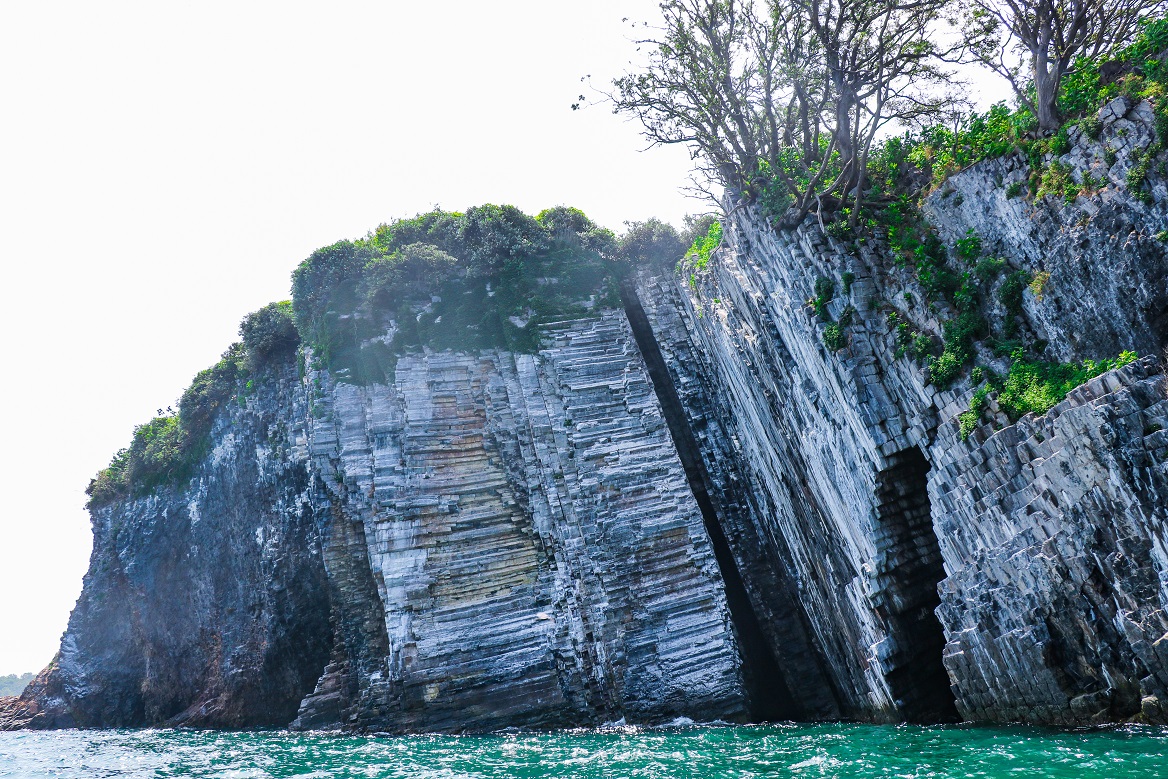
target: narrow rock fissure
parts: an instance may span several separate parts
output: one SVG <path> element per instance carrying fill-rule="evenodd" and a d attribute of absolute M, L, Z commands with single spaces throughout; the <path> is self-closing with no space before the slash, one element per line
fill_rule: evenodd
<path fill-rule="evenodd" d="M 942 626 L 935 613 L 940 601 L 938 586 L 945 574 L 937 536 L 933 527 L 927 481 L 930 464 L 917 446 L 892 455 L 888 467 L 879 474 L 877 485 L 877 517 L 876 604 L 889 629 L 893 650 L 884 662 L 885 675 L 902 718 L 915 723 L 953 722 L 959 719 L 948 674 L 942 662 L 945 639 Z"/>
<path fill-rule="evenodd" d="M 698 445 L 647 317 L 635 291 L 627 285 L 622 285 L 621 296 L 626 314 L 686 474 L 687 481 L 701 512 L 724 583 L 727 605 L 743 657 L 744 675 L 751 704 L 751 717 L 757 721 L 771 721 L 800 719 L 801 710 L 784 679 L 775 657 L 768 645 L 706 485 L 708 478 Z"/>

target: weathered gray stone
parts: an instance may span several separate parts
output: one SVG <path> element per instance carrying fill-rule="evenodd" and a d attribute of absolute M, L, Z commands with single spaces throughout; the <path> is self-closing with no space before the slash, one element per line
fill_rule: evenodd
<path fill-rule="evenodd" d="M 738 645 L 709 538 L 623 312 L 608 311 L 551 327 L 539 355 L 428 353 L 402 356 L 392 385 L 352 386 L 319 371 L 297 381 L 294 365 L 258 383 L 259 392 L 221 417 L 213 433 L 213 448 L 191 484 L 93 511 L 96 544 L 85 588 L 56 662 L 18 703 L 5 707 L 0 727 L 177 724 L 229 727 L 259 725 L 390 730 L 468 730 L 690 718 L 744 720 L 749 712 Z"/>
<path fill-rule="evenodd" d="M 887 312 L 939 334 L 939 315 L 920 301 L 912 280 L 873 244 L 846 248 L 823 236 L 815 223 L 778 235 L 748 207 L 737 207 L 725 229 L 726 243 L 694 286 L 668 274 L 642 276 L 638 288 L 693 427 L 707 431 L 702 450 L 716 493 L 737 493 L 742 509 L 724 516 L 740 565 L 754 580 L 778 583 L 749 589 L 759 614 L 797 592 L 795 619 L 809 637 L 786 659 L 782 641 L 772 645 L 783 663 L 816 656 L 821 673 L 804 675 L 805 689 L 831 689 L 844 715 L 870 719 L 933 718 L 951 701 L 967 719 L 1067 724 L 1161 717 L 1159 707 L 1141 700 L 1164 697 L 1165 541 L 1165 381 L 1154 357 L 1089 382 L 1040 419 L 1029 415 L 1013 425 L 991 404 L 998 431 L 985 424 L 963 443 L 955 417 L 969 406 L 969 383 L 938 393 L 920 365 L 896 354 Z M 1168 334 L 1168 263 L 1159 233 L 1168 226 L 1161 195 L 1145 205 L 1114 184 L 1072 205 L 1007 198 L 1001 182 L 1019 174 L 1017 158 L 976 165 L 929 199 L 928 214 L 950 242 L 973 230 L 1014 266 L 1050 272 L 1041 296 L 1025 293 L 1027 320 L 1058 360 L 1112 357 L 1125 348 L 1158 355 Z M 845 349 L 831 354 L 821 340 L 825 325 L 808 306 L 818 277 L 838 280 L 844 270 L 856 276 L 849 295 L 838 294 L 826 309 L 833 320 L 854 306 Z M 1104 129 L 1103 144 L 1120 120 L 1144 129 L 1124 134 L 1138 150 L 1150 139 L 1151 115 L 1129 106 Z M 1076 135 L 1078 147 L 1064 161 L 1082 167 L 1091 140 Z M 1131 236 L 1114 238 L 1118 222 L 1132 227 Z M 1160 193 L 1164 179 L 1155 174 L 1151 192 Z"/>

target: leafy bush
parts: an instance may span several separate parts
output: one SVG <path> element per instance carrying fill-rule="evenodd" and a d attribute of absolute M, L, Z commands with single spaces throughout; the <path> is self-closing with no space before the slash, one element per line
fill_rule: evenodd
<path fill-rule="evenodd" d="M 240 324 L 239 332 L 248 355 L 253 361 L 253 368 L 271 360 L 287 356 L 295 352 L 300 342 L 300 337 L 294 321 L 291 301 L 283 301 L 270 304 L 246 316 Z"/>
<path fill-rule="evenodd" d="M 1042 169 L 1037 178 L 1038 183 L 1035 196 L 1039 198 L 1047 196 L 1053 196 L 1062 198 L 1068 202 L 1072 202 L 1081 192 L 1081 186 L 1074 181 L 1071 168 L 1055 160 L 1049 165 Z"/>
<path fill-rule="evenodd" d="M 695 239 L 686 254 L 686 259 L 688 266 L 697 271 L 704 271 L 707 267 L 713 252 L 720 247 L 723 239 L 723 229 L 720 222 L 714 221 L 710 225 L 706 234 Z"/>
<path fill-rule="evenodd" d="M 826 327 L 823 333 L 823 342 L 829 350 L 835 352 L 840 350 L 847 345 L 847 338 L 839 322 L 833 322 Z"/>
<path fill-rule="evenodd" d="M 619 253 L 622 260 L 630 265 L 657 267 L 672 266 L 686 254 L 686 247 L 677 231 L 671 225 L 654 218 L 641 222 L 626 222 L 626 232 L 618 239 Z"/>
<path fill-rule="evenodd" d="M 944 324 L 944 337 L 942 354 L 931 361 L 929 368 L 929 377 L 931 382 L 940 387 L 948 386 L 959 374 L 965 365 L 974 358 L 974 341 L 986 333 L 986 324 L 984 318 L 976 311 L 966 311 L 960 313 L 953 319 Z"/>
<path fill-rule="evenodd" d="M 983 248 L 981 239 L 973 229 L 967 231 L 966 236 L 960 239 L 956 243 L 956 253 L 958 258 L 968 263 L 972 263 L 982 256 Z"/>
<path fill-rule="evenodd" d="M 981 415 L 992 387 L 988 383 L 977 389 L 971 399 L 969 410 L 958 415 L 960 434 L 961 440 L 967 440 L 980 422 Z"/>
<path fill-rule="evenodd" d="M 965 441 L 979 423 L 989 396 L 995 396 L 999 406 L 1013 422 L 1030 412 L 1042 416 L 1064 399 L 1071 390 L 1108 371 L 1128 365 L 1137 359 L 1137 354 L 1129 351 L 1122 352 L 1117 358 L 1099 361 L 1086 360 L 1080 363 L 1058 363 L 1030 360 L 1020 347 L 1012 353 L 1009 371 L 1003 379 L 985 370 L 987 381 L 972 396 L 969 409 L 958 416 L 961 438 Z"/>
<path fill-rule="evenodd" d="M 985 257 L 978 261 L 975 267 L 974 272 L 975 277 L 983 284 L 990 284 L 998 277 L 1007 264 L 1003 258 Z"/>
<path fill-rule="evenodd" d="M 998 297 L 1006 312 L 1006 319 L 1004 325 L 1004 331 L 1007 337 L 1012 337 L 1018 332 L 1018 325 L 1015 319 L 1023 314 L 1023 293 L 1032 280 L 1031 274 L 1024 270 L 1017 270 L 1008 275 L 998 291 Z"/>
<path fill-rule="evenodd" d="M 614 234 L 593 224 L 580 210 L 561 206 L 545 210 L 533 219 L 512 206 L 484 205 L 462 213 L 437 211 L 383 225 L 360 241 L 343 241 L 315 252 L 293 273 L 293 312 L 304 341 L 339 380 L 363 384 L 384 381 L 393 369 L 398 353 L 420 346 L 461 349 L 500 348 L 531 353 L 539 348 L 541 328 L 547 323 L 584 315 L 594 308 L 619 305 L 618 283 L 620 250 Z M 389 343 L 382 337 L 389 331 L 395 333 Z M 669 238 L 654 226 L 660 240 Z"/>
<path fill-rule="evenodd" d="M 841 280 L 844 296 L 850 296 L 852 286 L 855 280 L 855 273 L 845 271 L 841 275 Z"/>
<path fill-rule="evenodd" d="M 1014 353 L 1009 371 L 1004 381 L 997 390 L 999 405 L 1013 421 L 1030 412 L 1040 415 L 1044 414 L 1064 399 L 1069 392 L 1087 381 L 1113 369 L 1125 366 L 1135 361 L 1138 356 L 1133 352 L 1125 351 L 1116 358 L 1097 362 L 1090 360 L 1079 363 L 1056 363 L 1028 360 L 1020 350 Z"/>
<path fill-rule="evenodd" d="M 830 279 L 822 276 L 817 278 L 814 288 L 814 297 L 808 302 L 821 320 L 828 320 L 827 305 L 834 299 L 835 291 L 835 283 Z"/>

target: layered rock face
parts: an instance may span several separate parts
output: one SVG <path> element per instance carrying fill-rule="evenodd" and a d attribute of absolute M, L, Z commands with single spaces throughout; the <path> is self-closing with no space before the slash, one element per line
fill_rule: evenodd
<path fill-rule="evenodd" d="M 312 455 L 336 525 L 352 525 L 366 543 L 326 552 L 326 564 L 352 553 L 370 569 L 354 587 L 375 587 L 360 597 L 338 597 L 339 657 L 315 695 L 305 702 L 298 725 L 315 727 L 327 722 L 418 730 L 564 725 L 618 720 L 659 721 L 679 716 L 738 719 L 747 715 L 738 652 L 712 548 L 624 315 L 615 311 L 553 327 L 539 356 L 506 353 L 417 355 L 400 358 L 393 388 L 325 383 L 314 408 Z M 385 625 L 377 643 L 367 640 L 368 624 Z"/>
<path fill-rule="evenodd" d="M 358 386 L 321 370 L 273 367 L 216 419 L 209 453 L 190 482 L 95 509 L 92 565 L 57 659 L 19 698 L 0 701 L 0 728 L 166 724 L 449 731 L 701 719 L 980 720 L 1064 724 L 1168 720 L 1168 389 L 1159 359 L 1168 339 L 1168 186 L 1156 170 L 1136 198 L 1127 174 L 1154 137 L 1149 107 L 1119 100 L 1104 109 L 1098 140 L 1074 130 L 1059 171 L 1094 190 L 1075 199 L 1011 197 L 1028 173 L 1021 157 L 986 161 L 954 177 L 925 203 L 929 220 L 950 246 L 974 230 L 987 253 L 1032 281 L 1017 314 L 998 299 L 1006 274 L 984 291 L 995 336 L 1015 334 L 1057 360 L 1103 359 L 1133 348 L 1145 358 L 1075 389 L 1046 415 L 1013 421 L 992 402 L 967 438 L 958 426 L 975 390 L 967 377 L 940 391 L 898 342 L 899 323 L 936 336 L 957 313 L 942 302 L 921 300 L 921 282 L 876 242 L 843 245 L 813 223 L 779 234 L 748 206 L 729 208 L 724 245 L 694 278 L 646 270 L 622 287 L 623 307 L 544 326 L 539 353 L 414 351 L 397 357 L 392 383 Z M 1009 362 L 980 345 L 979 362 L 1003 373 Z"/>
<path fill-rule="evenodd" d="M 1044 275 L 1037 294 L 1026 298 L 1027 323 L 1059 360 L 1110 358 L 1125 348 L 1146 355 L 1159 353 L 1168 338 L 1168 264 L 1165 260 L 1165 231 L 1168 227 L 1168 179 L 1154 169 L 1144 184 L 1148 198 L 1134 197 L 1126 183 L 1127 176 L 1155 137 L 1152 106 L 1119 97 L 1100 112 L 1101 129 L 1098 139 L 1087 137 L 1079 126 L 1070 128 L 1071 150 L 1055 160 L 1077 185 L 1087 181 L 1097 192 L 1064 204 L 1051 197 L 1037 209 L 1021 197 L 1010 197 L 1010 185 L 1023 185 L 1030 170 L 1024 157 L 1014 155 L 984 162 L 955 177 L 925 203 L 928 218 L 951 243 L 971 229 L 986 242 L 987 249 L 1008 259 L 1014 266 Z"/>
<path fill-rule="evenodd" d="M 749 704 L 735 634 L 709 537 L 622 311 L 551 327 L 539 355 L 431 353 L 402 356 L 393 386 L 353 387 L 318 371 L 300 381 L 288 365 L 216 424 L 213 450 L 187 490 L 166 490 L 94 511 L 95 546 L 90 571 L 57 661 L 6 717 L 6 726 L 185 724 L 224 727 L 263 725 L 391 730 L 487 730 L 510 726 L 557 726 L 620 720 L 667 721 L 676 717 L 746 719 Z"/>
<path fill-rule="evenodd" d="M 952 718 L 1070 724 L 1143 718 L 1164 722 L 1167 575 L 1163 529 L 1167 517 L 1164 378 L 1155 356 L 1083 386 L 1042 418 L 1010 423 L 1003 413 L 963 442 L 955 417 L 969 406 L 968 382 L 943 392 L 928 384 L 923 366 L 899 355 L 888 312 L 936 334 L 953 312 L 922 302 L 911 278 L 875 246 L 842 246 L 811 225 L 778 235 L 748 207 L 738 207 L 726 227 L 727 242 L 703 275 L 683 280 L 672 274 L 642 275 L 636 287 L 684 412 L 697 438 L 713 495 L 757 613 L 768 615 L 769 647 L 783 669 L 800 668 L 797 692 L 815 696 L 818 711 L 865 719 L 938 721 Z M 1151 203 L 1138 202 L 1115 185 L 1070 204 L 1005 197 L 1025 162 L 1005 158 L 960 174 L 927 204 L 931 219 L 951 242 L 973 229 L 1014 267 L 1043 272 L 1043 285 L 1023 297 L 1028 326 L 1061 359 L 1101 358 L 1131 347 L 1157 356 L 1164 345 L 1165 248 L 1156 233 L 1167 225 L 1163 179 L 1150 181 Z M 1151 119 L 1137 106 L 1109 108 L 1100 142 L 1078 136 L 1064 161 L 1077 176 L 1102 163 L 1104 144 L 1127 140 L 1108 176 L 1121 182 L 1132 156 L 1150 140 Z M 853 274 L 826 309 L 834 321 L 853 308 L 842 351 L 828 351 L 822 335 L 827 326 L 810 307 L 819 278 L 838 279 Z"/>

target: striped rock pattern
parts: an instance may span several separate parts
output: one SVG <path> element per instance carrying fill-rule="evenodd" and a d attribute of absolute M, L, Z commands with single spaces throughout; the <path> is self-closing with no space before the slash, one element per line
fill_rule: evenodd
<path fill-rule="evenodd" d="M 986 425 L 962 442 L 956 417 L 967 409 L 974 388 L 967 374 L 946 390 L 930 385 L 925 367 L 898 348 L 896 322 L 939 336 L 956 312 L 943 301 L 923 301 L 918 279 L 877 242 L 845 244 L 827 236 L 813 220 L 780 235 L 750 206 L 729 207 L 724 246 L 694 278 L 646 272 L 636 287 L 700 451 L 738 567 L 781 667 L 800 670 L 792 694 L 820 702 L 806 714 L 879 720 L 959 718 L 1058 724 L 1090 724 L 1133 719 L 1166 723 L 1168 564 L 1166 546 L 1164 376 L 1157 359 L 1168 343 L 1168 254 L 1158 235 L 1167 228 L 1168 191 L 1161 173 L 1149 176 L 1150 201 L 1138 202 L 1126 189 L 1124 173 L 1152 133 L 1147 105 L 1116 104 L 1105 111 L 1101 141 L 1075 132 L 1071 151 L 1061 159 L 1077 177 L 1107 174 L 1102 189 L 1072 202 L 1007 197 L 1005 188 L 1025 173 L 1017 158 L 988 161 L 955 176 L 926 202 L 928 217 L 950 244 L 974 228 L 988 253 L 1034 275 L 1043 285 L 1026 290 L 1017 326 L 1031 344 L 1048 340 L 1051 360 L 1101 359 L 1131 348 L 1154 356 L 1082 386 L 1042 418 L 1013 422 L 991 401 Z M 989 317 L 1000 336 L 1005 312 L 997 301 L 998 280 L 989 291 Z M 830 351 L 823 336 L 830 323 L 842 321 L 843 348 Z M 835 284 L 821 318 L 813 308 L 823 279 Z M 980 361 L 1003 375 L 1009 363 L 982 346 Z M 1111 170 L 1105 170 L 1104 143 L 1127 143 Z"/>
<path fill-rule="evenodd" d="M 564 323 L 552 329 L 540 355 L 431 353 L 401 357 L 393 387 L 327 383 L 315 406 L 311 435 L 312 457 L 336 523 L 359 523 L 366 540 L 369 569 L 383 614 L 340 614 L 339 623 L 384 621 L 386 658 L 369 657 L 381 648 L 352 642 L 333 668 L 381 665 L 382 678 L 332 713 L 341 723 L 388 729 L 488 729 L 511 725 L 560 725 L 629 719 L 660 721 L 679 716 L 741 718 L 746 712 L 737 648 L 708 537 L 623 313 L 607 311 L 597 318 Z M 318 692 L 325 696 L 366 684 L 341 681 L 326 673 Z M 302 708 L 301 725 L 326 725 L 312 696 Z"/>
<path fill-rule="evenodd" d="M 1151 358 L 1082 385 L 1044 417 L 1029 417 L 996 433 L 984 427 L 966 443 L 955 441 L 937 449 L 939 456 L 931 486 L 943 554 L 954 563 L 942 587 L 941 618 L 949 638 L 944 658 L 968 718 L 1057 723 L 1109 722 L 1137 716 L 1163 723 L 1168 709 L 1168 577 L 1168 400 L 1164 376 Z"/>

